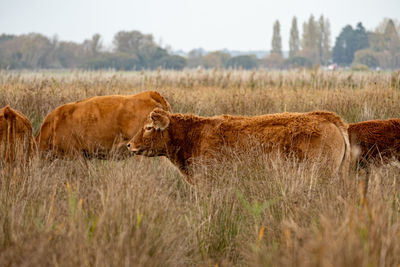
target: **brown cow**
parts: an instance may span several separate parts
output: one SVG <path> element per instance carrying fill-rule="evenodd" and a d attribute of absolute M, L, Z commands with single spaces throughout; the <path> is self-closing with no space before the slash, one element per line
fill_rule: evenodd
<path fill-rule="evenodd" d="M 349 124 L 348 132 L 350 141 L 354 151 L 359 150 L 356 156 L 357 165 L 366 171 L 365 176 L 364 184 L 362 188 L 363 192 L 363 199 L 365 199 L 368 189 L 370 170 L 370 164 L 378 164 L 387 163 L 389 160 L 394 158 L 400 161 L 400 119 L 389 119 L 387 120 L 373 120 Z"/>
<path fill-rule="evenodd" d="M 27 117 L 20 112 L 14 109 L 13 109 L 8 105 L 0 109 L 0 155 L 1 160 L 7 163 L 20 162 L 27 161 L 32 154 L 35 148 L 35 142 L 32 133 L 32 127 L 31 123 Z"/>
<path fill-rule="evenodd" d="M 159 93 L 152 91 L 148 91 L 135 95 L 120 95 L 98 96 L 75 102 L 68 103 L 58 107 L 47 115 L 36 138 L 40 152 L 52 152 L 51 155 L 61 157 L 65 156 L 70 157 L 76 155 L 83 155 L 87 157 L 92 157 L 105 158 L 126 156 L 128 152 L 125 145 L 136 133 L 141 128 L 149 113 L 156 107 L 170 111 L 170 105 Z"/>
<path fill-rule="evenodd" d="M 264 153 L 270 153 L 278 150 L 287 155 L 292 155 L 301 160 L 308 160 L 315 161 L 325 156 L 328 161 L 330 170 L 334 173 L 341 172 L 346 176 L 349 165 L 350 157 L 350 148 L 347 131 L 347 126 L 340 117 L 333 113 L 321 111 L 306 113 L 289 113 L 273 114 L 251 117 L 226 115 L 211 117 L 201 117 L 193 115 L 175 114 L 157 108 L 151 112 L 145 125 L 127 145 L 129 150 L 137 154 L 150 157 L 157 156 L 166 156 L 175 164 L 190 184 L 193 173 L 192 164 L 194 160 L 212 158 L 225 147 L 238 151 L 248 148 L 250 138 L 256 140 L 263 149 Z"/>
<path fill-rule="evenodd" d="M 348 134 L 351 145 L 359 148 L 358 162 L 360 167 L 367 167 L 367 163 L 376 163 L 385 162 L 390 159 L 393 158 L 400 160 L 400 119 L 390 119 L 386 120 L 373 120 L 349 124 Z"/>

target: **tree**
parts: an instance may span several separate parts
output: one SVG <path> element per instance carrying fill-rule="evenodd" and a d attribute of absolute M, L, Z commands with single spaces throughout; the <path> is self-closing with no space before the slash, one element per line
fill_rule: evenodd
<path fill-rule="evenodd" d="M 308 21 L 303 24 L 302 48 L 301 55 L 309 60 L 314 64 L 318 64 L 319 62 L 318 40 L 318 26 L 316 23 L 313 15 L 311 15 Z"/>
<path fill-rule="evenodd" d="M 233 57 L 229 59 L 227 63 L 227 67 L 236 68 L 252 69 L 257 68 L 258 64 L 258 62 L 257 58 L 253 55 L 243 55 L 241 56 Z"/>
<path fill-rule="evenodd" d="M 364 50 L 359 50 L 355 52 L 354 58 L 353 65 L 357 65 L 360 64 L 368 66 L 370 68 L 375 68 L 379 66 L 378 58 L 376 57 L 376 53 L 370 49 L 362 49 Z"/>
<path fill-rule="evenodd" d="M 220 51 L 216 51 L 209 53 L 202 57 L 202 65 L 206 68 L 224 68 L 227 62 L 231 57 L 229 53 L 227 53 Z"/>
<path fill-rule="evenodd" d="M 10 40 L 16 37 L 15 35 L 3 34 L 1 34 L 0 37 L 0 43 L 6 41 Z"/>
<path fill-rule="evenodd" d="M 194 68 L 198 67 L 202 65 L 202 58 L 205 52 L 202 48 L 197 48 L 199 49 L 194 49 L 189 52 L 188 55 L 188 67 Z"/>
<path fill-rule="evenodd" d="M 385 31 L 388 23 L 389 23 L 389 20 L 393 20 L 392 21 L 395 27 L 397 32 L 399 33 L 400 31 L 400 22 L 396 19 L 384 18 L 375 29 L 374 32 L 384 34 Z"/>
<path fill-rule="evenodd" d="M 385 29 L 384 36 L 386 49 L 392 52 L 392 53 L 396 53 L 399 49 L 400 51 L 400 39 L 398 33 L 394 24 L 393 20 L 389 19 Z"/>
<path fill-rule="evenodd" d="M 162 58 L 158 61 L 158 65 L 163 68 L 166 69 L 171 69 L 180 70 L 184 68 L 187 64 L 187 63 L 186 59 L 180 56 L 176 55 L 169 55 Z"/>
<path fill-rule="evenodd" d="M 57 60 L 62 68 L 75 68 L 81 65 L 83 63 L 81 62 L 84 57 L 84 51 L 83 46 L 73 42 L 67 42 L 61 41 L 58 45 L 56 52 L 56 54 Z"/>
<path fill-rule="evenodd" d="M 85 40 L 83 44 L 84 48 L 88 53 L 90 56 L 94 56 L 99 53 L 101 48 L 102 48 L 101 35 L 99 34 L 94 34 L 90 40 Z"/>
<path fill-rule="evenodd" d="M 359 50 L 367 48 L 369 46 L 367 33 L 366 33 L 365 29 L 361 23 L 358 23 L 355 30 L 349 25 L 344 27 L 339 35 L 336 39 L 335 45 L 333 51 L 333 61 L 341 65 L 349 66 L 353 61 L 354 57 L 354 53 Z"/>
<path fill-rule="evenodd" d="M 398 60 L 400 55 L 400 39 L 393 20 L 389 19 L 385 29 L 384 35 L 385 45 L 385 50 L 387 50 L 389 54 L 389 58 L 388 59 L 389 63 L 387 67 L 391 68 L 391 69 L 400 67 Z"/>
<path fill-rule="evenodd" d="M 325 20 L 323 16 L 321 15 L 318 23 L 319 28 L 318 29 L 318 40 L 319 60 L 320 64 L 325 65 L 327 65 L 329 61 L 331 55 L 330 50 L 330 24 L 328 19 Z"/>
<path fill-rule="evenodd" d="M 291 58 L 290 58 L 285 61 L 285 66 L 288 68 L 307 67 L 312 67 L 312 62 L 308 60 L 309 59 L 299 56 L 295 56 Z"/>
<path fill-rule="evenodd" d="M 289 46 L 289 58 L 295 57 L 300 48 L 299 32 L 298 29 L 297 22 L 297 18 L 295 17 L 293 17 L 292 22 L 290 33 Z"/>
<path fill-rule="evenodd" d="M 333 61 L 336 63 L 343 65 L 349 65 L 352 63 L 354 55 L 353 43 L 353 29 L 351 25 L 346 25 L 348 26 L 344 27 L 339 35 L 336 39 L 335 45 L 333 49 Z"/>
<path fill-rule="evenodd" d="M 138 58 L 140 63 L 135 67 L 140 68 L 149 68 L 149 69 L 157 67 L 157 60 L 168 55 L 165 49 L 163 49 L 156 45 L 151 34 L 143 34 L 137 31 L 126 32 L 124 31 L 119 31 L 114 37 L 113 44 L 114 42 L 116 52 L 126 54 L 134 55 Z"/>
<path fill-rule="evenodd" d="M 146 35 L 136 31 L 129 32 L 120 32 L 115 35 L 114 42 L 115 48 L 113 52 L 109 52 L 101 51 L 102 46 L 100 34 L 96 34 L 82 43 L 68 42 L 59 41 L 57 37 L 49 38 L 40 34 L 32 34 L 16 36 L 4 34 L 0 35 L 0 68 L 6 68 L 15 69 L 28 68 L 32 69 L 39 68 L 86 68 L 95 69 L 108 68 L 129 70 L 146 68 L 153 69 L 159 66 L 167 68 L 181 69 L 186 66 L 186 59 L 169 54 L 166 50 L 160 47 L 155 44 L 151 35 Z"/>
<path fill-rule="evenodd" d="M 22 65 L 28 68 L 47 68 L 46 59 L 52 47 L 51 42 L 46 36 L 40 34 L 32 33 L 27 35 L 23 35 L 18 38 L 14 38 L 13 41 L 19 41 L 23 44 L 20 50 L 21 56 L 22 54 L 21 61 Z"/>
<path fill-rule="evenodd" d="M 284 67 L 284 59 L 282 55 L 276 54 L 269 54 L 268 56 L 262 59 L 261 60 L 260 64 L 261 62 L 262 67 L 266 68 L 275 69 L 280 69 Z"/>
<path fill-rule="evenodd" d="M 398 21 L 386 18 L 377 26 L 374 32 L 369 32 L 368 35 L 370 47 L 375 53 L 375 55 L 379 62 L 379 66 L 383 68 L 393 69 L 400 67 L 400 35 L 399 37 L 400 24 Z"/>
<path fill-rule="evenodd" d="M 282 44 L 280 32 L 280 24 L 278 20 L 274 23 L 273 30 L 273 35 L 271 44 L 272 44 L 271 54 L 280 55 L 282 56 Z"/>
<path fill-rule="evenodd" d="M 117 52 L 126 53 L 136 54 L 143 50 L 147 48 L 153 48 L 157 46 L 155 45 L 152 34 L 143 34 L 138 31 L 132 31 L 128 32 L 124 31 L 119 31 L 114 37 L 113 43 Z"/>
<path fill-rule="evenodd" d="M 367 33 L 364 27 L 361 22 L 359 22 L 356 27 L 355 32 L 355 51 L 370 47 L 369 46 L 369 42 Z"/>

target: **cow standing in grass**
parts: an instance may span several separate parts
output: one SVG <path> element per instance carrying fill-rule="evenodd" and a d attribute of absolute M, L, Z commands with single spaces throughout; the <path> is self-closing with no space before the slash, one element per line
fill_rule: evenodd
<path fill-rule="evenodd" d="M 400 119 L 389 119 L 387 120 L 373 120 L 349 124 L 349 138 L 351 145 L 359 148 L 358 162 L 361 167 L 365 167 L 370 163 L 383 163 L 393 158 L 400 160 Z"/>
<path fill-rule="evenodd" d="M 366 170 L 366 178 L 364 183 L 363 192 L 364 197 L 366 196 L 370 170 L 369 171 L 370 165 L 377 165 L 388 162 L 389 160 L 394 159 L 400 160 L 400 119 L 389 119 L 387 120 L 373 120 L 349 124 L 348 134 L 351 145 L 359 150 L 356 156 L 358 166 Z"/>
<path fill-rule="evenodd" d="M 8 164 L 11 163 L 20 162 L 18 163 L 26 162 L 33 153 L 35 148 L 35 142 L 32 133 L 32 127 L 31 123 L 27 117 L 20 112 L 14 109 L 13 109 L 8 105 L 0 109 L 0 160 Z"/>
<path fill-rule="evenodd" d="M 208 159 L 213 158 L 226 148 L 239 152 L 249 150 L 249 145 L 257 143 L 264 153 L 278 152 L 286 157 L 293 156 L 300 160 L 319 161 L 323 158 L 327 159 L 327 168 L 333 173 L 341 172 L 347 174 L 350 158 L 350 148 L 347 131 L 347 126 L 340 117 L 333 113 L 321 111 L 306 113 L 289 113 L 273 114 L 251 117 L 226 115 L 211 117 L 201 117 L 193 115 L 175 114 L 159 109 L 155 109 L 150 114 L 144 126 L 127 145 L 129 150 L 137 154 L 150 157 L 159 156 L 167 156 L 176 167 L 177 166 L 188 182 L 192 182 L 193 170 L 193 162 L 199 159 Z"/>
<path fill-rule="evenodd" d="M 170 104 L 158 93 L 153 91 L 149 91 L 134 95 L 120 95 L 98 96 L 60 106 L 48 114 L 44 121 L 36 138 L 40 152 L 45 154 L 49 153 L 53 156 L 64 157 L 80 156 L 104 158 L 119 158 L 127 155 L 125 145 L 137 132 L 141 128 L 149 113 L 155 108 L 159 108 L 170 111 Z"/>

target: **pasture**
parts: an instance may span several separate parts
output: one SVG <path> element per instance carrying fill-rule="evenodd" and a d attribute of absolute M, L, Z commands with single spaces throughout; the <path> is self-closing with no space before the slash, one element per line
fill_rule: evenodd
<path fill-rule="evenodd" d="M 163 158 L 148 158 L 136 156 L 120 161 L 89 160 L 56 160 L 47 163 L 35 156 L 28 166 L 0 171 L 0 266 L 269 266 L 400 266 L 400 163 L 395 163 L 372 169 L 367 198 L 361 198 L 363 172 L 351 171 L 348 178 L 326 176 L 316 169 L 304 168 L 296 163 L 269 159 L 255 151 L 246 152 L 218 162 L 210 168 L 199 166 L 200 175 L 195 186 L 188 185 L 174 166 Z M 86 72 L 76 71 L 54 72 L 0 72 L 0 108 L 8 104 L 27 116 L 31 121 L 36 135 L 46 114 L 59 105 L 96 95 L 133 94 L 149 90 L 158 91 L 166 98 L 174 112 L 191 113 L 206 116 L 221 114 L 255 115 L 288 111 L 295 112 L 326 110 L 335 112 L 348 122 L 400 117 L 400 73 L 374 72 L 329 72 L 316 70 L 276 71 L 213 70 L 133 72 Z"/>

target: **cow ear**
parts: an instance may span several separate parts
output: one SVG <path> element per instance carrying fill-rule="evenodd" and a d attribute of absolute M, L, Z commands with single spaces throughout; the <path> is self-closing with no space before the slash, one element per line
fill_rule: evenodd
<path fill-rule="evenodd" d="M 157 108 L 150 113 L 150 117 L 153 125 L 156 130 L 160 129 L 161 130 L 165 130 L 169 125 L 170 121 L 168 112 L 165 111 L 161 109 Z"/>
<path fill-rule="evenodd" d="M 15 117 L 15 115 L 13 111 L 8 104 L 4 109 L 3 111 L 4 117 L 6 120 Z"/>

